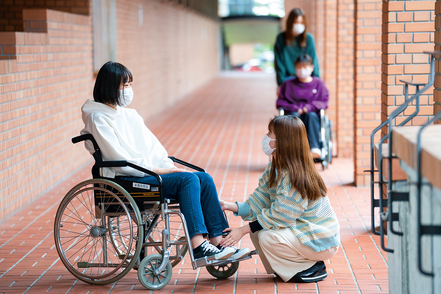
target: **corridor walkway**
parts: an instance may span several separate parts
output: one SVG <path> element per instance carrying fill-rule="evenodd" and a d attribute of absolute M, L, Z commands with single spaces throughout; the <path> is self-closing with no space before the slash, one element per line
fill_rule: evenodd
<path fill-rule="evenodd" d="M 221 199 L 243 201 L 253 191 L 268 160 L 261 150 L 261 139 L 267 131 L 267 124 L 275 114 L 275 80 L 273 76 L 264 74 L 224 73 L 170 109 L 146 122 L 148 126 L 164 145 L 170 154 L 201 166 L 213 176 Z M 173 276 L 168 286 L 154 293 L 251 293 L 388 293 L 387 266 L 387 256 L 379 248 L 379 239 L 370 233 L 369 192 L 367 188 L 355 188 L 352 184 L 353 165 L 350 159 L 336 159 L 327 171 L 321 173 L 328 187 L 329 196 L 341 226 L 341 247 L 336 256 L 330 260 L 325 261 L 328 269 L 328 278 L 318 283 L 306 284 L 283 283 L 272 275 L 266 274 L 258 256 L 241 263 L 238 272 L 227 280 L 216 280 L 204 268 L 193 271 L 187 258 L 173 270 Z M 77 172 L 68 180 L 55 187 L 41 198 L 0 225 L 0 293 L 146 293 L 146 289 L 137 281 L 136 271 L 132 271 L 116 283 L 104 286 L 92 286 L 77 280 L 64 267 L 58 257 L 53 240 L 53 222 L 59 202 L 66 192 L 75 184 L 90 177 L 90 165 Z M 241 219 L 229 215 L 230 226 L 236 227 L 241 225 Z M 241 246 L 254 247 L 247 235 L 242 241 Z M 137 93 L 134 99 L 141 99 L 141 93 Z M 90 156 L 85 150 L 83 156 Z"/>

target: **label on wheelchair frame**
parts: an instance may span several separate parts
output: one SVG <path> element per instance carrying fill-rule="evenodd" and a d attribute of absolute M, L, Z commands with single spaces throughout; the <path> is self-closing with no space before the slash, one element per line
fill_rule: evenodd
<path fill-rule="evenodd" d="M 133 187 L 147 190 L 150 190 L 150 185 L 141 183 L 135 183 L 134 181 L 133 186 Z"/>

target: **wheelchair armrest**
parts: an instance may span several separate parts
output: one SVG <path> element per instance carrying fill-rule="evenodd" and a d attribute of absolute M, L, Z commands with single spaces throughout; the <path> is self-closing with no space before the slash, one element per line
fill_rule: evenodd
<path fill-rule="evenodd" d="M 172 161 L 180 164 L 193 169 L 200 172 L 205 172 L 205 170 L 197 166 L 184 161 L 174 157 L 170 156 L 169 157 Z"/>
<path fill-rule="evenodd" d="M 161 186 L 162 186 L 162 179 L 159 174 L 154 173 L 154 172 L 137 165 L 127 161 L 103 161 L 98 163 L 94 164 L 97 168 L 106 167 L 125 167 L 127 166 L 155 177 L 158 181 Z"/>

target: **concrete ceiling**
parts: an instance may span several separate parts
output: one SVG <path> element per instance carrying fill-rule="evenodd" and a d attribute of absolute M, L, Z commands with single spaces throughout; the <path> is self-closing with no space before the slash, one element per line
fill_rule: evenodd
<path fill-rule="evenodd" d="M 226 45 L 230 46 L 231 44 L 258 43 L 266 44 L 271 43 L 275 43 L 276 37 L 281 28 L 281 22 L 279 17 L 265 16 L 243 16 L 239 17 L 232 17 L 222 18 L 222 26 Z"/>

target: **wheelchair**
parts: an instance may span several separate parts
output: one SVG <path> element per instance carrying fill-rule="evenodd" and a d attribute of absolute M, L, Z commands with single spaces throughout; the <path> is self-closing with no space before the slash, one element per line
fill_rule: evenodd
<path fill-rule="evenodd" d="M 188 251 L 193 269 L 205 267 L 210 274 L 219 279 L 225 279 L 231 276 L 237 271 L 240 261 L 251 258 L 255 251 L 239 260 L 227 259 L 217 260 L 213 257 L 194 260 L 193 253 L 184 216 L 179 210 L 179 206 L 176 201 L 164 198 L 162 194 L 162 178 L 157 174 L 127 161 L 103 161 L 99 147 L 91 134 L 86 134 L 72 139 L 73 144 L 89 139 L 93 145 L 95 163 L 92 169 L 93 178 L 80 183 L 73 187 L 62 200 L 55 215 L 54 230 L 55 246 L 62 262 L 69 272 L 78 279 L 90 284 L 101 285 L 112 283 L 122 278 L 132 269 L 137 269 L 138 281 L 149 290 L 160 290 L 168 284 L 172 276 L 172 269 L 182 261 Z M 99 175 L 102 167 L 130 167 L 155 177 L 158 182 L 157 186 L 123 180 L 116 178 L 105 178 Z M 202 168 L 170 156 L 174 162 L 195 170 L 205 172 Z"/>
<path fill-rule="evenodd" d="M 321 163 L 323 170 L 327 169 L 328 165 L 332 163 L 332 145 L 333 147 L 332 138 L 332 122 L 326 114 L 324 109 L 321 109 L 320 112 L 320 136 L 319 136 L 321 148 L 321 158 L 314 158 L 314 163 Z M 279 115 L 284 115 L 284 111 L 285 112 L 283 108 L 279 108 Z"/>

